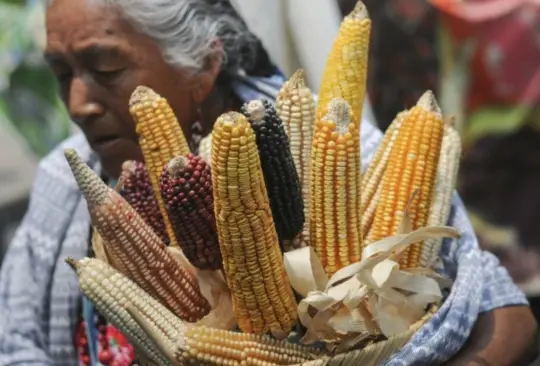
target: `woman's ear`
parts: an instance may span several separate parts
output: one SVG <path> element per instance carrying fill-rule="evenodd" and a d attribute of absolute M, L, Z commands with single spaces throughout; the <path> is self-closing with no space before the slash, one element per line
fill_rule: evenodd
<path fill-rule="evenodd" d="M 221 49 L 221 44 L 216 41 L 213 47 L 216 51 L 216 52 L 209 56 L 207 59 L 203 69 L 196 74 L 193 79 L 192 93 L 193 99 L 197 104 L 201 104 L 211 92 L 220 73 L 223 60 Z"/>

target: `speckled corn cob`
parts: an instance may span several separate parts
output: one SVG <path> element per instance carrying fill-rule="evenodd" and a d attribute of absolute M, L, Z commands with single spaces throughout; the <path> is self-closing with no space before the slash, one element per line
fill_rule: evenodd
<path fill-rule="evenodd" d="M 169 239 L 163 218 L 153 190 L 149 175 L 143 162 L 127 161 L 123 164 L 120 179 L 122 188 L 120 193 L 154 231 L 167 246 L 169 243 Z"/>
<path fill-rule="evenodd" d="M 390 157 L 390 153 L 397 137 L 399 132 L 399 128 L 407 114 L 407 110 L 399 113 L 387 129 L 381 142 L 362 179 L 362 192 L 361 196 L 362 216 L 362 232 L 365 239 L 368 235 L 375 216 L 376 209 L 382 190 L 382 178 Z"/>
<path fill-rule="evenodd" d="M 185 341 L 185 351 L 178 353 L 178 360 L 185 365 L 214 365 L 218 366 L 241 365 L 265 366 L 282 365 L 293 365 L 315 359 L 317 355 L 314 350 L 281 341 L 277 341 L 268 337 L 243 333 L 237 333 L 203 327 L 195 327 L 186 332 Z"/>
<path fill-rule="evenodd" d="M 304 208 L 304 214 L 305 220 L 303 230 L 298 241 L 293 241 L 293 246 L 295 242 L 300 246 L 309 245 L 309 199 L 310 161 L 313 136 L 313 132 L 315 125 L 315 106 L 312 91 L 305 85 L 303 70 L 297 70 L 286 83 L 284 83 L 277 96 L 276 103 L 276 110 L 283 123 L 289 139 L 290 150 L 298 173 L 301 185 Z"/>
<path fill-rule="evenodd" d="M 200 144 L 199 142 L 198 155 L 200 156 L 209 164 L 211 163 L 212 143 L 212 134 L 209 134 L 201 139 Z"/>
<path fill-rule="evenodd" d="M 428 226 L 440 226 L 447 225 L 450 214 L 452 203 L 452 198 L 456 183 L 460 163 L 461 151 L 462 147 L 459 133 L 451 123 L 447 123 L 445 128 L 437 172 L 437 176 L 433 193 L 432 203 L 428 219 Z M 424 242 L 421 254 L 420 267 L 429 267 L 434 263 L 439 254 L 442 245 L 443 239 L 429 239 Z"/>
<path fill-rule="evenodd" d="M 97 259 L 86 258 L 79 260 L 67 258 L 66 262 L 74 269 L 77 274 L 82 293 L 90 299 L 102 315 L 127 337 L 131 344 L 153 361 L 161 365 L 169 365 L 167 359 L 142 328 L 137 323 L 126 309 L 128 305 L 138 310 L 139 314 L 146 319 L 147 323 L 151 325 L 154 333 L 159 335 L 163 343 L 172 346 L 179 347 L 178 340 L 182 339 L 187 328 L 186 324 L 176 317 L 162 305 L 150 296 L 133 282 L 104 262 Z"/>
<path fill-rule="evenodd" d="M 222 267 L 222 260 L 219 245 L 214 214 L 212 185 L 210 168 L 201 157 L 189 153 L 186 157 L 180 156 L 171 160 L 163 170 L 161 181 L 161 192 L 177 239 L 183 252 L 193 265 L 201 269 L 218 269 Z"/>
<path fill-rule="evenodd" d="M 333 99 L 328 108 L 328 114 L 321 122 L 320 129 L 316 131 L 313 142 L 312 180 L 310 225 L 312 234 L 311 243 L 327 273 L 331 275 L 343 267 L 360 260 L 362 240 L 360 195 L 361 191 L 360 152 L 359 132 L 356 124 L 352 120 L 348 103 L 343 99 Z"/>
<path fill-rule="evenodd" d="M 140 86 L 134 90 L 129 102 L 130 112 L 136 123 L 136 130 L 139 137 L 139 142 L 156 196 L 164 220 L 168 235 L 173 246 L 178 246 L 160 193 L 160 179 L 163 168 L 174 156 L 186 156 L 190 151 L 188 144 L 179 123 L 167 101 L 148 87 Z"/>
<path fill-rule="evenodd" d="M 294 240 L 303 228 L 305 217 L 300 182 L 291 153 L 287 136 L 282 122 L 277 115 L 275 109 L 268 101 L 254 100 L 243 106 L 243 112 L 249 119 L 252 128 L 255 133 L 263 174 L 273 216 L 274 223 L 281 243 L 285 240 Z"/>
<path fill-rule="evenodd" d="M 441 113 L 434 96 L 432 92 L 428 91 L 421 97 L 416 106 L 412 108 L 402 124 L 394 146 L 391 152 L 389 161 L 382 180 L 383 189 L 377 209 L 369 241 L 373 242 L 395 234 L 403 217 L 403 213 L 414 192 L 417 191 L 417 195 L 412 201 L 409 207 L 409 214 L 414 230 L 427 225 L 439 159 L 444 126 Z M 422 243 L 417 243 L 409 247 L 400 262 L 402 268 L 418 267 Z"/>
<path fill-rule="evenodd" d="M 210 311 L 210 305 L 201 293 L 197 281 L 186 269 L 182 268 L 160 239 L 129 204 L 115 191 L 111 189 L 84 163 L 73 149 L 65 149 L 65 155 L 82 193 L 87 201 L 92 223 L 103 239 L 109 253 L 122 263 L 122 268 L 127 271 L 126 275 L 144 290 L 162 303 L 181 319 L 192 322 L 200 319 Z"/>
<path fill-rule="evenodd" d="M 223 115 L 216 121 L 213 131 L 212 166 L 212 175 L 215 211 L 220 244 L 226 278 L 232 293 L 233 305 L 240 329 L 244 332 L 262 334 L 270 330 L 273 334 L 288 333 L 297 321 L 297 305 L 286 275 L 263 176 L 255 135 L 246 118 L 238 113 L 231 112 Z"/>
<path fill-rule="evenodd" d="M 317 111 L 317 118 L 321 120 L 326 114 L 326 109 L 330 101 L 334 98 L 344 98 L 349 104 L 356 120 L 352 122 L 358 123 L 361 117 L 365 95 L 369 44 L 371 24 L 366 6 L 359 0 L 352 12 L 344 18 L 327 60 L 321 83 Z"/>

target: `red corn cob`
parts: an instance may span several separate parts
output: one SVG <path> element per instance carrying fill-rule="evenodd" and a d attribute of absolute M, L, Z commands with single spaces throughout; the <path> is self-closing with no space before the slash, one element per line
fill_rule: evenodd
<path fill-rule="evenodd" d="M 128 203 L 132 206 L 148 225 L 152 227 L 154 231 L 167 246 L 170 242 L 165 225 L 152 185 L 149 175 L 144 163 L 135 161 L 126 161 L 123 165 L 120 180 L 122 187 L 121 193 Z"/>
<path fill-rule="evenodd" d="M 171 160 L 164 169 L 161 179 L 161 193 L 177 240 L 184 253 L 193 265 L 201 269 L 218 269 L 222 267 L 222 260 L 219 245 L 214 212 L 212 185 L 210 169 L 209 165 L 199 156 L 188 153 L 187 157 L 180 156 Z"/>

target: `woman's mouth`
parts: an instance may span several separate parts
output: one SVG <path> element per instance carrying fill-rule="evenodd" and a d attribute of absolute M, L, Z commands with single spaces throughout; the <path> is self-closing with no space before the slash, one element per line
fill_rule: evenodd
<path fill-rule="evenodd" d="M 94 140 L 91 145 L 94 150 L 99 154 L 107 152 L 118 147 L 118 143 L 119 145 L 123 139 L 118 136 L 104 136 L 94 139 Z"/>

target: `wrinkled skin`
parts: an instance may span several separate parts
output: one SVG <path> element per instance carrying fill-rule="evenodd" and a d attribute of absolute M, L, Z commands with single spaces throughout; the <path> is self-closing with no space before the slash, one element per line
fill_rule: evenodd
<path fill-rule="evenodd" d="M 134 123 L 128 109 L 128 103 L 132 92 L 139 85 L 148 86 L 168 100 L 179 120 L 186 137 L 190 137 L 191 125 L 200 118 L 196 109 L 214 97 L 213 89 L 221 66 L 221 57 L 217 56 L 209 62 L 205 70 L 196 72 L 175 68 L 166 63 L 153 39 L 138 32 L 123 18 L 118 10 L 96 1 L 78 0 L 55 0 L 48 9 L 46 14 L 47 34 L 46 58 L 58 79 L 60 94 L 73 121 L 82 129 L 92 148 L 100 158 L 106 174 L 114 178 L 118 177 L 123 161 L 130 159 L 142 161 L 142 155 L 137 142 Z"/>

